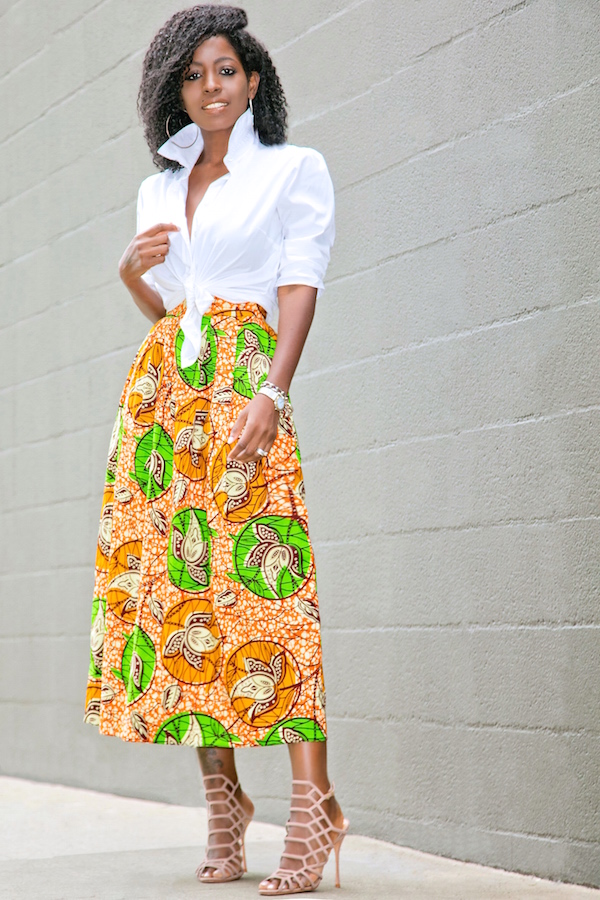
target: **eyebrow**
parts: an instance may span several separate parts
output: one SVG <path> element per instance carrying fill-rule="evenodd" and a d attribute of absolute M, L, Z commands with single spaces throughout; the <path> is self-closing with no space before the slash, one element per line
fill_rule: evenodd
<path fill-rule="evenodd" d="M 219 58 L 214 61 L 216 63 L 227 60 L 232 60 L 230 61 L 236 62 L 237 61 L 233 58 L 228 56 L 224 56 Z M 189 64 L 191 65 L 202 66 L 203 64 L 194 60 Z"/>

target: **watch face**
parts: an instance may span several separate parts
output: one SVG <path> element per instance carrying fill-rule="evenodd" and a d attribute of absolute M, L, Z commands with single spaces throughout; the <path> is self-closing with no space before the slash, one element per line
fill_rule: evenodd
<path fill-rule="evenodd" d="M 282 410 L 284 408 L 285 404 L 285 400 L 282 396 L 278 396 L 275 400 L 275 405 L 278 410 Z"/>

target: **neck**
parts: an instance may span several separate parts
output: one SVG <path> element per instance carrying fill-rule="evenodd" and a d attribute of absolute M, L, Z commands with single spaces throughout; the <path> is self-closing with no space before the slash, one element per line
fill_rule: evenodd
<path fill-rule="evenodd" d="M 228 169 L 231 162 L 235 165 L 238 159 L 243 156 L 249 147 L 258 143 L 258 138 L 253 128 L 253 120 L 250 110 L 247 109 L 236 121 L 231 128 L 213 131 L 205 131 L 193 122 L 186 126 L 168 140 L 158 149 L 158 153 L 169 159 L 176 160 L 188 173 L 198 164 L 220 172 L 224 163 Z"/>
<path fill-rule="evenodd" d="M 208 166 L 220 166 L 228 150 L 228 143 L 233 127 L 217 131 L 206 131 L 201 129 L 202 136 L 204 144 L 202 152 L 197 160 L 196 165 L 202 164 Z"/>

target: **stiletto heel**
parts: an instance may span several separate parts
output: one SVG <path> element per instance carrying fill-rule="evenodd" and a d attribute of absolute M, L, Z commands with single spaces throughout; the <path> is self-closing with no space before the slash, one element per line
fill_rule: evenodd
<path fill-rule="evenodd" d="M 334 846 L 336 869 L 336 878 L 335 887 L 340 889 L 341 885 L 340 883 L 339 864 L 339 856 L 342 843 L 346 833 L 346 831 L 341 834 Z"/>
<path fill-rule="evenodd" d="M 279 883 L 278 887 L 259 886 L 259 893 L 264 896 L 271 895 L 276 896 L 316 891 L 321 881 L 323 870 L 333 848 L 336 862 L 336 887 L 340 887 L 339 856 L 342 842 L 349 829 L 349 822 L 344 817 L 342 828 L 334 826 L 329 817 L 321 807 L 322 803 L 333 796 L 334 790 L 333 782 L 328 792 L 324 793 L 310 781 L 293 780 L 291 812 L 303 812 L 309 817 L 307 822 L 288 820 L 286 827 L 286 837 L 292 825 L 297 829 L 304 829 L 306 834 L 304 838 L 290 838 L 290 840 L 306 844 L 308 850 L 303 854 L 284 853 L 284 858 L 298 860 L 300 864 L 298 870 L 280 867 L 264 881 L 269 882 L 277 879 Z M 304 793 L 297 792 L 295 788 L 302 785 L 310 789 Z M 303 800 L 308 805 L 294 805 L 294 800 Z"/>
<path fill-rule="evenodd" d="M 208 842 L 205 857 L 196 870 L 196 876 L 200 882 L 213 883 L 227 882 L 239 879 L 247 871 L 245 851 L 245 834 L 253 814 L 248 815 L 234 794 L 239 789 L 239 781 L 235 784 L 227 776 L 219 774 L 203 777 L 207 804 L 209 835 L 220 833 L 229 835 L 229 839 L 224 839 L 219 843 L 210 845 L 211 849 L 219 848 L 227 852 L 216 858 L 208 858 Z M 216 819 L 228 819 L 230 823 L 227 827 L 217 827 L 213 824 Z M 210 874 L 206 875 L 201 874 L 207 869 L 215 870 Z M 217 813 L 216 806 L 221 806 L 224 811 Z M 217 784 L 208 785 L 208 781 L 215 782 L 217 779 Z"/>

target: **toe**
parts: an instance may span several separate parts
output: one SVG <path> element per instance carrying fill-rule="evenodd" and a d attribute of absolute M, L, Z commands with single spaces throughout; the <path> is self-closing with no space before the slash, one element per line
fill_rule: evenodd
<path fill-rule="evenodd" d="M 216 870 L 214 867 L 203 866 L 197 873 L 197 877 L 201 880 L 212 877 Z"/>

